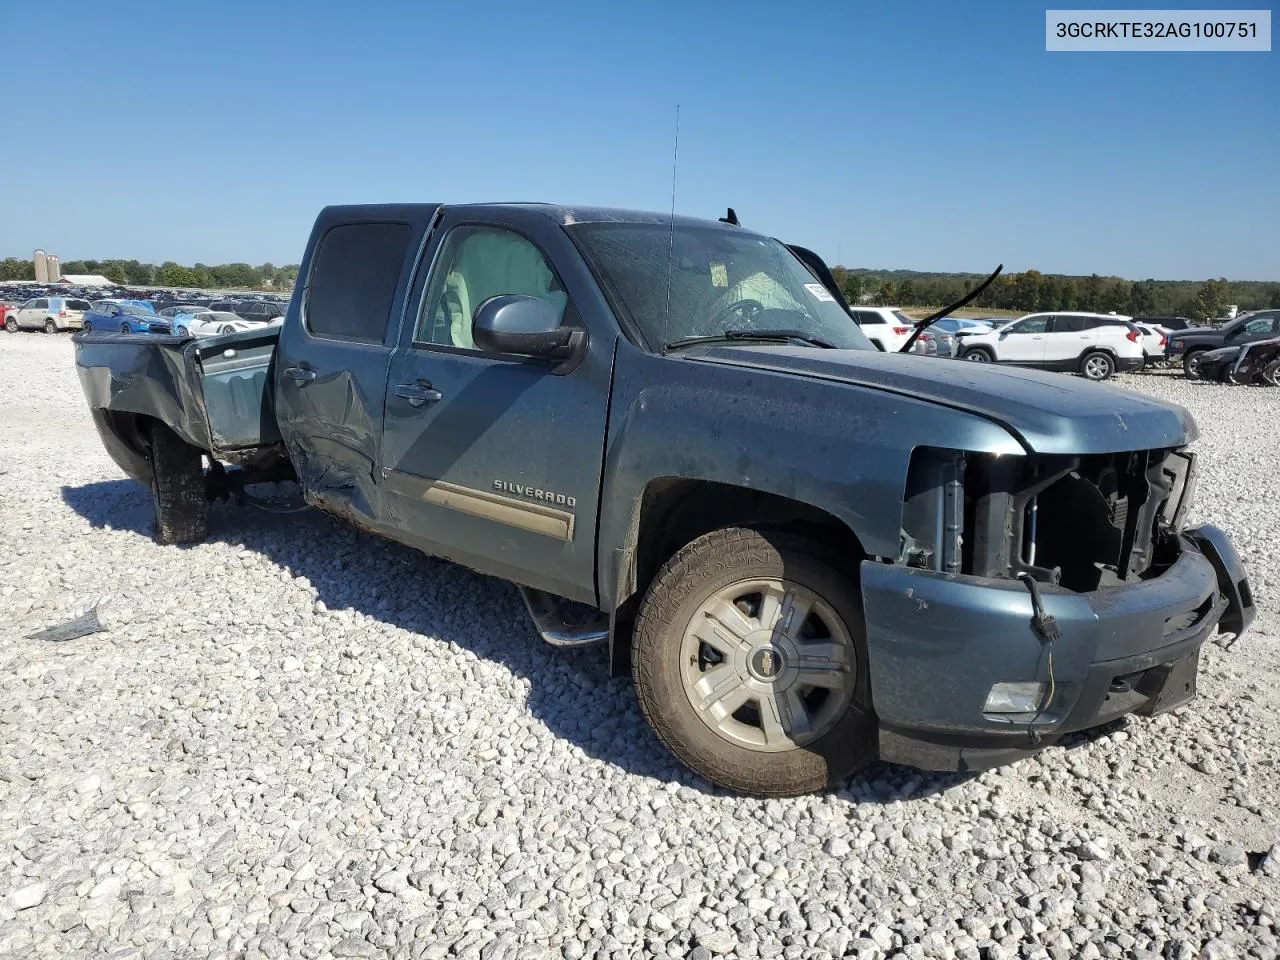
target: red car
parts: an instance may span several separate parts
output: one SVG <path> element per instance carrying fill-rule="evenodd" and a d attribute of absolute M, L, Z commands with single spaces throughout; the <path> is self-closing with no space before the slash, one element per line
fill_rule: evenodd
<path fill-rule="evenodd" d="M 6 301 L 0 301 L 0 328 L 5 328 L 7 325 L 8 313 L 17 310 L 19 305 Z"/>

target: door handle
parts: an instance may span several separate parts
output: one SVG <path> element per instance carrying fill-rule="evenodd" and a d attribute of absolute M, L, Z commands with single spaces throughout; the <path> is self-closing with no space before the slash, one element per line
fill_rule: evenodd
<path fill-rule="evenodd" d="M 283 375 L 302 385 L 317 379 L 317 372 L 311 369 L 300 367 L 290 367 L 283 370 Z"/>
<path fill-rule="evenodd" d="M 429 402 L 437 402 L 443 398 L 443 394 L 438 390 L 432 387 L 430 383 L 425 381 L 417 381 L 415 382 L 398 384 L 396 388 L 396 395 L 409 400 L 411 406 L 420 407 Z"/>

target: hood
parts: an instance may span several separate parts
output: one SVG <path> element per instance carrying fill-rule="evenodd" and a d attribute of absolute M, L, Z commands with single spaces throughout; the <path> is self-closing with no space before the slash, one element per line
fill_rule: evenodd
<path fill-rule="evenodd" d="M 1180 406 L 1160 402 L 1131 391 L 1068 375 L 904 354 L 888 354 L 875 351 L 822 349 L 793 346 L 737 344 L 687 348 L 678 355 L 689 359 L 806 376 L 916 398 L 966 412 L 997 422 L 1012 433 L 1029 452 L 1052 454 L 1090 454 L 1182 446 L 1198 434 L 1190 414 Z"/>
<path fill-rule="evenodd" d="M 1173 339 L 1204 334 L 1210 334 L 1218 332 L 1219 328 L 1207 326 L 1190 326 L 1183 329 L 1170 331 L 1168 335 L 1170 339 Z"/>

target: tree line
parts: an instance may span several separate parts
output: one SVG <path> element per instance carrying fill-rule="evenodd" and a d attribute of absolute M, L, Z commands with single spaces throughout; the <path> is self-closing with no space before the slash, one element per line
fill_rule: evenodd
<path fill-rule="evenodd" d="M 1280 282 L 1209 280 L 1202 281 L 1128 280 L 1112 276 L 1074 276 L 1047 274 L 1029 270 L 1014 274 L 1003 274 L 969 306 L 973 307 L 1032 312 L 1067 310 L 1122 313 L 1132 316 L 1181 316 L 1200 321 L 1222 317 L 1227 306 L 1235 303 L 1241 311 L 1280 307 Z M 960 299 L 985 278 L 977 274 L 933 273 L 910 271 L 884 271 L 838 266 L 831 270 L 849 302 L 879 305 L 942 306 Z"/>
<path fill-rule="evenodd" d="M 199 263 L 189 266 L 167 261 L 159 265 L 131 260 L 64 260 L 59 267 L 62 274 L 97 274 L 121 285 L 208 288 L 291 288 L 296 280 L 299 265 L 276 266 L 268 262 L 255 266 L 245 263 L 210 265 Z M 33 260 L 10 257 L 0 260 L 0 281 L 35 280 L 35 270 Z"/>

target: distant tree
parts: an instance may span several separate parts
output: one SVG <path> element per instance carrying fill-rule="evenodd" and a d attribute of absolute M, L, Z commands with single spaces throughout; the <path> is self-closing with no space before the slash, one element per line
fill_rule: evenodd
<path fill-rule="evenodd" d="M 0 280 L 6 281 L 25 280 L 35 280 L 35 270 L 33 260 L 9 257 L 0 262 Z"/>
<path fill-rule="evenodd" d="M 851 305 L 855 305 L 860 302 L 864 291 L 862 276 L 850 273 L 845 276 L 843 281 L 840 285 L 846 299 Z M 293 272 L 296 279 L 296 267 Z"/>
<path fill-rule="evenodd" d="M 125 282 L 131 285 L 152 285 L 155 281 L 155 269 L 153 265 L 141 263 L 136 260 L 130 260 L 125 265 Z"/>
<path fill-rule="evenodd" d="M 195 286 L 192 270 L 173 261 L 167 261 L 160 266 L 156 277 L 162 285 L 172 287 L 186 287 Z"/>
<path fill-rule="evenodd" d="M 1096 312 L 1102 308 L 1102 281 L 1099 275 L 1094 273 L 1084 279 L 1081 285 L 1080 298 L 1080 305 L 1083 310 Z"/>
<path fill-rule="evenodd" d="M 128 282 L 127 272 L 124 265 L 116 260 L 107 264 L 103 269 L 102 275 L 108 279 L 116 283 L 121 284 Z"/>
<path fill-rule="evenodd" d="M 1149 316 L 1154 313 L 1156 304 L 1155 281 L 1148 279 L 1131 285 L 1127 311 L 1130 316 Z"/>
<path fill-rule="evenodd" d="M 1042 297 L 1045 280 L 1044 276 L 1037 270 L 1031 269 L 1012 276 L 1011 307 L 1015 309 L 1030 311 L 1038 310 Z"/>
<path fill-rule="evenodd" d="M 1206 280 L 1198 289 L 1192 308 L 1192 316 L 1198 320 L 1210 320 L 1221 316 L 1228 301 L 1227 297 L 1230 292 L 1226 279 Z"/>
<path fill-rule="evenodd" d="M 88 262 L 72 260 L 62 262 L 59 269 L 62 274 L 85 274 L 93 272 L 88 268 Z"/>
<path fill-rule="evenodd" d="M 891 305 L 895 303 L 897 292 L 895 282 L 887 280 L 879 284 L 874 299 L 878 305 Z"/>
<path fill-rule="evenodd" d="M 897 287 L 896 299 L 902 304 L 907 305 L 914 305 L 917 303 L 915 286 L 912 280 L 908 278 L 900 282 Z"/>

